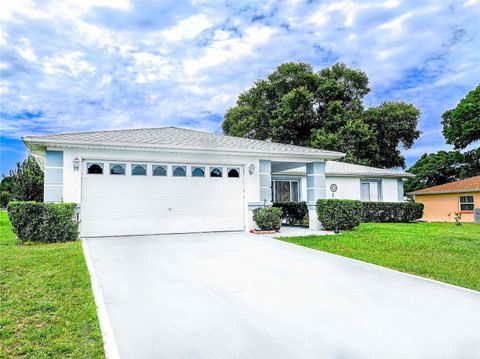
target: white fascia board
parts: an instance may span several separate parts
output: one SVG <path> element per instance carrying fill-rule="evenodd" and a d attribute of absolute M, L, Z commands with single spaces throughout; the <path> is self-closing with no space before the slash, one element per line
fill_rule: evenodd
<path fill-rule="evenodd" d="M 305 161 L 322 160 L 330 160 L 342 158 L 344 154 L 339 152 L 311 153 L 287 151 L 283 153 L 279 151 L 269 151 L 255 150 L 233 149 L 211 148 L 194 147 L 188 148 L 184 146 L 172 145 L 165 146 L 146 144 L 132 144 L 120 143 L 116 145 L 109 143 L 97 143 L 93 144 L 82 141 L 70 141 L 58 140 L 54 141 L 46 139 L 36 138 L 22 138 L 27 146 L 36 144 L 48 147 L 78 148 L 93 149 L 102 149 L 121 150 L 128 151 L 128 150 L 155 152 L 201 153 L 214 153 L 223 154 L 248 155 L 267 156 L 277 159 L 289 159 L 290 161 L 297 160 Z"/>

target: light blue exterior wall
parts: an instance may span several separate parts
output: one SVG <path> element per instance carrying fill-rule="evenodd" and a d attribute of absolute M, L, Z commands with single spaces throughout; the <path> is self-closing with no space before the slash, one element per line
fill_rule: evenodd
<path fill-rule="evenodd" d="M 44 190 L 44 202 L 61 202 L 63 197 L 63 151 L 53 151 L 47 150 L 45 160 L 45 167 Z"/>
<path fill-rule="evenodd" d="M 260 194 L 260 201 L 270 204 L 272 200 L 271 183 L 271 160 L 259 160 L 259 172 Z"/>

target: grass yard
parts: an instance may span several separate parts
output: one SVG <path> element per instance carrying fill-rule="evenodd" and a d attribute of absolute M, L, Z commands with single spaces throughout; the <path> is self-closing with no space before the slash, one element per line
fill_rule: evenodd
<path fill-rule="evenodd" d="M 468 224 L 457 226 L 453 223 L 416 223 L 406 224 L 384 223 L 368 223 L 360 225 L 355 231 L 344 232 L 339 235 L 331 236 L 287 237 L 277 239 L 363 261 L 433 279 L 476 290 L 480 290 L 480 225 Z"/>
<path fill-rule="evenodd" d="M 79 358 L 104 358 L 103 343 L 99 327 L 89 276 L 84 258 L 80 241 L 61 244 L 53 244 L 17 245 L 6 212 L 0 212 L 0 358 L 58 358 L 62 357 Z"/>

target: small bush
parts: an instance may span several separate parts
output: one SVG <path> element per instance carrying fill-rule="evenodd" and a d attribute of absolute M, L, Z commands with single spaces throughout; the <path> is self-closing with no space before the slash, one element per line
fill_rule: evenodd
<path fill-rule="evenodd" d="M 405 202 L 362 202 L 362 222 L 372 222 L 383 223 L 388 222 L 407 223 L 421 218 L 423 214 L 423 203 Z"/>
<path fill-rule="evenodd" d="M 262 208 L 258 208 L 253 211 L 253 219 L 257 225 L 261 230 L 277 230 L 281 227 L 282 213 L 282 209 L 275 207 L 264 207 Z"/>
<path fill-rule="evenodd" d="M 306 202 L 286 202 L 284 203 L 274 203 L 272 207 L 278 207 L 282 209 L 282 218 L 285 219 L 288 225 L 303 225 L 305 221 L 305 217 L 308 216 L 308 211 L 307 207 Z"/>
<path fill-rule="evenodd" d="M 72 203 L 45 203 L 29 201 L 23 202 L 10 202 L 7 207 L 9 220 L 18 239 L 23 242 L 40 242 L 47 243 L 72 241 L 78 239 L 78 223 L 75 219 L 75 212 L 76 204 Z"/>
<path fill-rule="evenodd" d="M 344 230 L 348 230 L 352 229 L 360 224 L 362 211 L 362 202 L 354 200 L 324 199 L 317 200 L 317 215 L 320 222 L 326 230 L 332 230 L 337 229 Z"/>

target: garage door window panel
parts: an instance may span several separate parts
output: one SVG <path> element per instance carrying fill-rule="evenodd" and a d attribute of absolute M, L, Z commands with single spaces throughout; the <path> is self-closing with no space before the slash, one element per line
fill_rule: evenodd
<path fill-rule="evenodd" d="M 110 175 L 125 175 L 125 169 L 126 165 L 125 164 L 111 163 L 110 166 Z"/>
<path fill-rule="evenodd" d="M 205 177 L 205 168 L 203 167 L 192 167 L 192 177 Z"/>
<path fill-rule="evenodd" d="M 220 167 L 210 167 L 210 177 L 222 177 L 223 175 L 223 169 Z"/>
<path fill-rule="evenodd" d="M 186 177 L 186 166 L 173 166 L 173 170 L 172 172 L 174 177 Z"/>
<path fill-rule="evenodd" d="M 131 168 L 131 172 L 132 176 L 146 176 L 147 174 L 147 165 L 145 164 L 132 164 Z"/>
<path fill-rule="evenodd" d="M 152 170 L 152 172 L 153 176 L 167 176 L 167 166 L 165 165 L 153 165 Z"/>
<path fill-rule="evenodd" d="M 229 179 L 230 178 L 239 178 L 240 176 L 240 169 L 238 168 L 228 168 L 227 170 Z"/>
<path fill-rule="evenodd" d="M 87 173 L 90 174 L 103 174 L 104 163 L 94 162 L 90 162 L 88 163 L 87 164 Z"/>

